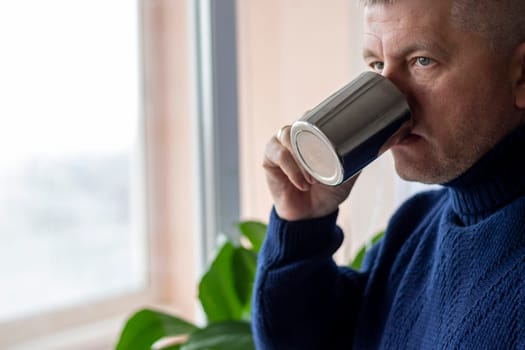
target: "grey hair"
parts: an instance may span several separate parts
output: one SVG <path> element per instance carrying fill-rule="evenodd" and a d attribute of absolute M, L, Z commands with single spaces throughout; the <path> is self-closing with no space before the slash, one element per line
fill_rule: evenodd
<path fill-rule="evenodd" d="M 453 0 L 452 11 L 452 15 L 458 25 L 464 30 L 475 32 L 486 38 L 493 49 L 507 51 L 513 50 L 517 45 L 525 41 L 525 0 Z M 359 0 L 360 4 L 366 7 L 377 5 L 386 5 L 395 3 L 395 0 Z"/>

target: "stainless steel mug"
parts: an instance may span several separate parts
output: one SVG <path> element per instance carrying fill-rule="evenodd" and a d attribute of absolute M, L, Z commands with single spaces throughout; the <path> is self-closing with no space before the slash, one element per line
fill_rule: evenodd
<path fill-rule="evenodd" d="M 408 104 L 403 95 L 391 81 L 377 73 L 371 72 L 365 72 L 329 97 L 294 123 L 291 128 L 291 141 L 294 154 L 304 169 L 318 181 L 325 184 L 334 186 L 342 183 L 359 172 L 367 165 L 388 149 L 398 140 L 409 132 L 408 122 L 411 114 Z"/>

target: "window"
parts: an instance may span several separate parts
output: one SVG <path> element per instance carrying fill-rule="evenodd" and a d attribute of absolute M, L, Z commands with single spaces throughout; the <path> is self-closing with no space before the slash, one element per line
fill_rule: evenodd
<path fill-rule="evenodd" d="M 0 62 L 0 222 L 0 323 L 4 324 L 40 314 L 98 302 L 139 292 L 148 286 L 144 218 L 142 147 L 139 32 L 139 16 L 137 2 L 122 0 L 104 1 L 29 0 L 0 2 L 0 40 L 2 52 Z"/>

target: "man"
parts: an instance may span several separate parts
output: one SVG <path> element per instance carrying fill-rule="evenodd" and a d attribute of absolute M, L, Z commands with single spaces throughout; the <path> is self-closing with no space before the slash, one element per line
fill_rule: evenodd
<path fill-rule="evenodd" d="M 341 244 L 342 234 L 335 224 L 338 206 L 349 195 L 354 179 L 338 187 L 327 187 L 315 182 L 301 171 L 290 151 L 289 127 L 268 143 L 264 161 L 269 187 L 275 203 L 266 240 L 260 256 L 254 298 L 253 325 L 257 347 L 263 349 L 525 349 L 525 20 L 525 0 L 408 0 L 386 1 L 365 1 L 364 59 L 371 68 L 393 81 L 406 96 L 412 111 L 411 133 L 392 148 L 397 173 L 406 180 L 443 184 L 443 189 L 417 195 L 402 205 L 390 220 L 384 239 L 368 254 L 362 272 L 335 266 L 332 255 Z"/>

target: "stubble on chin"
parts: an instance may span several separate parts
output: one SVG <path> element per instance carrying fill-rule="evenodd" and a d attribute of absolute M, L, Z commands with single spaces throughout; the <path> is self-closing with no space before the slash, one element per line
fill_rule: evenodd
<path fill-rule="evenodd" d="M 411 153 L 400 151 L 392 151 L 393 155 L 395 167 L 398 176 L 404 180 L 429 184 L 443 184 L 451 181 L 459 177 L 471 167 L 479 158 L 480 150 L 476 150 L 472 149 L 472 145 L 462 144 L 458 144 L 454 152 L 451 152 L 446 156 L 435 151 L 428 150 L 426 154 L 423 152 L 420 153 L 416 152 Z"/>
<path fill-rule="evenodd" d="M 502 138 L 492 137 L 485 135 L 485 137 L 458 137 L 456 143 L 448 149 L 440 149 L 438 151 L 429 147 L 425 152 L 417 153 L 393 152 L 396 171 L 401 178 L 408 181 L 414 181 L 426 184 L 444 184 L 453 181 L 462 175 L 470 169 L 494 147 Z"/>
<path fill-rule="evenodd" d="M 394 156 L 395 165 L 395 169 L 399 177 L 405 181 L 418 182 L 426 184 L 441 184 L 447 182 L 449 177 L 444 173 L 442 168 L 439 167 L 434 164 L 426 162 L 424 164 L 420 162 L 410 162 L 398 161 Z"/>

